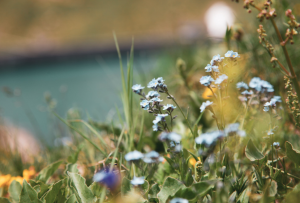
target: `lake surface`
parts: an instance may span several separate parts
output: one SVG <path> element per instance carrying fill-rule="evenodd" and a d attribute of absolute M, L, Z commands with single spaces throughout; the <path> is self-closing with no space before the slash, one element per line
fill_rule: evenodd
<path fill-rule="evenodd" d="M 122 105 L 120 95 L 122 89 L 121 82 L 120 68 L 117 53 L 94 57 L 90 57 L 55 61 L 46 61 L 41 63 L 16 65 L 0 72 L 0 88 L 7 87 L 18 93 L 21 92 L 20 96 L 9 96 L 2 91 L 0 93 L 0 116 L 8 122 L 26 129 L 37 137 L 41 138 L 49 145 L 53 145 L 55 137 L 60 136 L 55 127 L 59 121 L 52 116 L 47 110 L 47 106 L 44 97 L 46 92 L 50 93 L 57 102 L 56 112 L 64 118 L 68 110 L 73 107 L 80 109 L 86 119 L 88 115 L 97 121 L 104 121 L 118 118 L 115 114 L 115 105 L 122 109 Z M 134 66 L 135 74 L 148 74 L 150 70 L 154 67 L 159 57 L 159 53 L 138 51 L 140 52 L 135 52 Z M 126 67 L 126 52 L 123 56 L 124 67 Z"/>

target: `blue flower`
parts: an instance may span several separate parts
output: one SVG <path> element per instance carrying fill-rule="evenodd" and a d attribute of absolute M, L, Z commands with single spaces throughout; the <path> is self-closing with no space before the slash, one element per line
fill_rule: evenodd
<path fill-rule="evenodd" d="M 157 115 L 154 121 L 152 122 L 155 124 L 159 123 L 160 121 L 164 121 L 166 116 L 168 116 L 168 114 L 157 114 Z"/>
<path fill-rule="evenodd" d="M 234 124 L 229 124 L 225 129 L 225 133 L 228 135 L 232 135 L 236 134 L 240 136 L 241 137 L 247 136 L 246 135 L 245 131 L 241 130 L 239 130 L 239 128 L 240 124 L 238 123 L 232 123 Z"/>
<path fill-rule="evenodd" d="M 228 76 L 224 74 L 222 75 L 221 75 L 216 79 L 215 84 L 221 84 L 223 81 L 228 79 Z"/>
<path fill-rule="evenodd" d="M 164 101 L 158 98 L 159 97 L 155 97 L 151 99 L 150 102 L 157 102 L 158 103 Z"/>
<path fill-rule="evenodd" d="M 279 147 L 280 145 L 280 143 L 278 142 L 274 142 L 273 145 L 275 147 Z"/>
<path fill-rule="evenodd" d="M 252 78 L 252 79 L 249 84 L 250 87 L 253 88 L 259 92 L 263 92 L 265 90 L 268 92 L 274 92 L 273 86 L 268 82 L 260 79 L 259 77 L 256 77 Z"/>
<path fill-rule="evenodd" d="M 264 105 L 264 110 L 265 112 L 269 111 L 269 108 L 272 107 L 276 107 L 276 104 L 282 102 L 281 99 L 281 97 L 279 96 L 275 96 L 269 101 L 271 102 L 266 102 Z"/>
<path fill-rule="evenodd" d="M 247 89 L 249 88 L 247 84 L 243 82 L 238 82 L 236 85 L 237 88 L 240 89 L 242 88 Z"/>
<path fill-rule="evenodd" d="M 181 198 L 175 198 L 171 200 L 170 203 L 189 203 L 188 200 Z"/>
<path fill-rule="evenodd" d="M 163 107 L 163 111 L 164 110 L 172 111 L 177 107 L 172 105 L 172 104 L 167 104 L 167 105 Z"/>
<path fill-rule="evenodd" d="M 140 103 L 141 107 L 145 110 L 149 110 L 149 106 L 150 108 L 149 103 L 151 103 L 147 100 L 142 100 Z"/>
<path fill-rule="evenodd" d="M 267 133 L 267 135 L 273 135 L 274 134 L 273 130 L 269 130 Z"/>
<path fill-rule="evenodd" d="M 153 131 L 158 131 L 159 129 L 159 128 L 157 124 L 155 124 L 153 126 L 152 125 Z"/>
<path fill-rule="evenodd" d="M 221 57 L 219 54 L 214 56 L 213 57 L 210 63 L 211 65 L 215 65 L 217 61 L 218 62 L 221 62 L 224 58 L 225 57 Z"/>
<path fill-rule="evenodd" d="M 145 181 L 145 178 L 143 177 L 136 177 L 134 176 L 132 180 L 131 179 L 130 183 L 135 186 L 139 185 L 143 185 Z"/>
<path fill-rule="evenodd" d="M 263 111 L 268 112 L 269 111 L 270 103 L 268 102 L 266 103 L 265 103 Z"/>
<path fill-rule="evenodd" d="M 125 155 L 125 160 L 129 162 L 136 161 L 138 161 L 144 157 L 144 155 L 140 152 L 135 150 L 135 151 L 130 152 Z"/>
<path fill-rule="evenodd" d="M 140 85 L 140 84 L 136 84 L 132 86 L 133 91 L 138 94 L 142 93 L 140 92 L 145 88 Z"/>
<path fill-rule="evenodd" d="M 207 146 L 208 147 L 215 143 L 217 140 L 218 139 L 224 136 L 223 132 L 219 131 L 215 131 L 213 132 L 201 134 L 201 136 L 197 137 L 195 140 L 196 143 L 199 144 L 203 144 Z"/>
<path fill-rule="evenodd" d="M 104 185 L 110 189 L 114 189 L 115 188 L 119 185 L 120 177 L 113 171 L 109 172 L 111 171 L 104 169 L 105 170 L 98 171 L 95 175 L 94 173 L 93 181 Z"/>
<path fill-rule="evenodd" d="M 207 64 L 207 66 L 205 68 L 206 72 L 213 72 L 211 71 L 215 72 L 219 72 L 218 66 L 213 66 L 209 64 Z"/>
<path fill-rule="evenodd" d="M 205 86 L 209 86 L 211 83 L 212 82 L 215 80 L 210 76 L 204 76 L 200 78 L 200 83 Z"/>
<path fill-rule="evenodd" d="M 145 96 L 148 98 L 158 97 L 161 95 L 156 91 L 152 91 L 148 92 L 149 93 Z"/>
<path fill-rule="evenodd" d="M 205 101 L 207 102 L 203 102 L 200 108 L 200 112 L 202 113 L 206 108 L 207 107 L 211 105 L 212 104 L 214 103 L 210 101 Z"/>
<path fill-rule="evenodd" d="M 174 132 L 168 132 L 170 133 L 165 132 L 161 133 L 161 134 L 159 138 L 162 141 L 172 141 L 179 144 L 182 138 L 181 135 L 178 134 Z"/>
<path fill-rule="evenodd" d="M 144 159 L 142 160 L 146 163 L 156 163 L 161 162 L 163 161 L 163 157 L 160 156 L 158 152 L 154 151 L 152 151 L 146 154 L 145 155 Z"/>
<path fill-rule="evenodd" d="M 235 58 L 240 57 L 238 53 L 239 52 L 234 52 L 231 50 L 232 51 L 228 51 L 225 55 L 225 57 Z"/>
<path fill-rule="evenodd" d="M 160 77 L 156 79 L 155 78 L 150 81 L 147 86 L 148 88 L 152 88 L 155 89 L 159 86 L 163 86 L 163 83 L 164 81 L 162 77 Z"/>
<path fill-rule="evenodd" d="M 243 95 L 252 95 L 254 93 L 252 91 L 248 91 L 246 90 L 241 93 Z"/>
<path fill-rule="evenodd" d="M 262 80 L 261 84 L 262 88 L 263 88 L 268 92 L 274 92 L 274 88 L 273 87 L 269 82 Z"/>

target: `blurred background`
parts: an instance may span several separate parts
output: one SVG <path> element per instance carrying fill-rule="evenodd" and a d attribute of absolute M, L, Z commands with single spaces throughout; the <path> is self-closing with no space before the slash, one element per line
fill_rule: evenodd
<path fill-rule="evenodd" d="M 135 82 L 142 82 L 144 86 L 151 78 L 159 76 L 167 77 L 170 85 L 174 87 L 173 75 L 176 75 L 176 59 L 180 57 L 186 61 L 188 69 L 202 70 L 214 54 L 223 54 L 230 48 L 240 52 L 247 50 L 259 54 L 253 57 L 266 53 L 258 50 L 258 40 L 256 34 L 252 41 L 248 39 L 249 45 L 243 43 L 242 37 L 246 29 L 255 34 L 258 24 L 255 19 L 256 14 L 250 16 L 243 8 L 242 1 L 238 4 L 229 0 L 212 0 L 208 1 L 198 0 L 166 0 L 162 1 L 154 0 L 140 0 L 114 1 L 96 0 L 87 1 L 81 0 L 66 1 L 51 0 L 45 1 L 39 0 L 15 1 L 1 0 L 0 7 L 0 124 L 2 129 L 0 135 L 8 134 L 29 149 L 36 142 L 40 142 L 47 146 L 54 146 L 68 142 L 68 133 L 63 128 L 64 124 L 59 121 L 49 112 L 46 101 L 50 101 L 59 115 L 65 117 L 68 112 L 78 110 L 83 118 L 91 119 L 100 123 L 110 122 L 118 119 L 117 110 L 122 108 L 120 93 L 122 89 L 118 57 L 113 36 L 114 31 L 119 43 L 125 68 L 128 60 L 130 48 L 134 37 L 134 68 Z M 233 27 L 234 33 L 233 38 L 237 41 L 230 47 L 224 39 L 227 26 Z M 296 1 L 290 1 L 293 7 L 300 10 Z M 195 79 L 194 83 L 198 85 L 199 75 Z M 29 137 L 36 138 L 29 142 Z"/>

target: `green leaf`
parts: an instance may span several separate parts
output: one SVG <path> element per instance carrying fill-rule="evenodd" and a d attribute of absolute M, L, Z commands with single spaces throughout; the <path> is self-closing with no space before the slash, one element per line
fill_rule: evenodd
<path fill-rule="evenodd" d="M 144 184 L 141 185 L 141 186 L 143 193 L 144 194 L 146 194 L 149 190 L 149 186 L 150 188 L 149 183 L 146 179 L 144 183 Z"/>
<path fill-rule="evenodd" d="M 256 148 L 251 139 L 248 142 L 245 152 L 246 156 L 250 161 L 254 161 L 259 160 L 264 158 L 264 155 Z"/>
<path fill-rule="evenodd" d="M 235 190 L 229 197 L 229 198 L 228 202 L 231 203 L 235 203 L 236 201 L 237 192 Z"/>
<path fill-rule="evenodd" d="M 38 198 L 41 199 L 46 193 L 49 189 L 50 186 L 49 186 L 43 182 L 41 181 L 39 181 L 37 182 L 40 187 L 40 190 L 38 194 Z"/>
<path fill-rule="evenodd" d="M 181 188 L 186 188 L 183 183 L 182 183 L 176 179 L 175 179 L 171 177 L 167 177 L 162 187 L 160 192 L 159 192 L 157 196 L 160 202 L 161 203 L 165 203 L 168 199 L 170 196 L 174 196 L 178 190 L 183 189 Z"/>
<path fill-rule="evenodd" d="M 6 198 L 0 197 L 0 203 L 10 203 L 10 201 Z"/>
<path fill-rule="evenodd" d="M 99 183 L 95 182 L 93 182 L 89 187 L 89 189 L 93 192 L 94 196 L 99 197 L 100 197 L 101 191 L 101 187 Z"/>
<path fill-rule="evenodd" d="M 22 187 L 20 183 L 14 180 L 13 180 L 9 187 L 8 191 L 11 199 L 15 202 L 19 202 L 20 198 L 20 194 L 21 194 Z"/>
<path fill-rule="evenodd" d="M 237 203 L 248 203 L 249 201 L 249 195 L 247 194 L 250 189 L 248 186 L 240 195 L 237 201 Z"/>
<path fill-rule="evenodd" d="M 122 194 L 124 195 L 128 193 L 131 189 L 131 185 L 130 180 L 125 177 L 124 177 L 122 181 L 121 190 Z"/>
<path fill-rule="evenodd" d="M 185 178 L 184 182 L 187 187 L 191 186 L 193 184 L 194 180 L 193 176 L 192 175 L 192 170 L 189 168 L 186 174 L 184 175 L 186 175 Z"/>
<path fill-rule="evenodd" d="M 292 144 L 291 143 L 287 141 L 285 144 L 286 148 L 286 154 L 289 159 L 295 163 L 295 164 L 300 165 L 300 151 L 297 150 L 293 148 Z"/>
<path fill-rule="evenodd" d="M 157 194 L 160 192 L 160 188 L 158 184 L 157 183 L 153 185 L 152 186 L 149 191 L 148 196 L 149 201 L 152 202 L 150 201 L 154 202 L 152 201 L 158 202 Z"/>
<path fill-rule="evenodd" d="M 64 202 L 67 203 L 76 203 L 77 200 L 75 194 L 73 194 Z"/>
<path fill-rule="evenodd" d="M 77 191 L 80 198 L 83 203 L 88 203 L 93 202 L 94 198 L 94 196 L 92 192 L 87 186 L 85 182 L 85 179 L 78 174 L 70 172 L 67 172 L 67 173 L 72 181 L 76 190 Z"/>
<path fill-rule="evenodd" d="M 24 180 L 23 183 L 23 190 L 25 187 L 25 190 L 29 198 L 32 202 L 41 202 L 38 198 L 38 193 L 28 184 L 26 180 Z M 22 202 L 21 200 L 20 198 L 20 202 Z"/>
<path fill-rule="evenodd" d="M 45 199 L 46 203 L 54 203 L 58 194 L 63 183 L 63 181 L 61 180 L 59 181 L 54 184 L 53 185 L 47 193 L 44 199 Z"/>
<path fill-rule="evenodd" d="M 211 185 L 206 182 L 199 182 L 194 184 L 190 187 L 186 188 L 182 188 L 175 193 L 174 197 L 178 197 L 190 200 L 194 200 L 196 197 L 201 196 L 205 196 L 210 189 L 213 188 L 213 185 Z"/>
<path fill-rule="evenodd" d="M 36 179 L 42 181 L 46 183 L 48 180 L 54 173 L 58 168 L 59 166 L 63 161 L 59 161 L 55 162 L 51 164 L 45 168 L 40 171 L 39 174 Z"/>
<path fill-rule="evenodd" d="M 187 150 L 192 157 L 197 161 L 199 161 L 199 158 L 194 154 L 188 150 Z"/>
<path fill-rule="evenodd" d="M 272 181 L 269 187 L 269 196 L 274 197 L 275 197 L 275 196 L 277 193 L 277 185 L 276 181 L 272 180 Z"/>
<path fill-rule="evenodd" d="M 77 166 L 77 164 L 68 164 L 67 163 L 66 168 L 64 172 L 67 176 L 67 173 L 68 171 L 74 173 L 78 173 L 79 172 Z"/>

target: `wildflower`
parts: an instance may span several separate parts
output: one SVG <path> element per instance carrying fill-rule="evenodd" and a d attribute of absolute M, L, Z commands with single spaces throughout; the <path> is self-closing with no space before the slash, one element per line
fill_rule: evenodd
<path fill-rule="evenodd" d="M 228 76 L 224 74 L 222 75 L 221 75 L 216 79 L 215 84 L 221 84 L 223 81 L 228 79 Z"/>
<path fill-rule="evenodd" d="M 156 91 L 152 91 L 148 92 L 149 93 L 145 96 L 148 98 L 158 97 L 161 95 Z"/>
<path fill-rule="evenodd" d="M 280 143 L 278 142 L 274 142 L 273 145 L 276 149 L 280 149 Z"/>
<path fill-rule="evenodd" d="M 211 90 L 210 88 L 206 88 L 202 95 L 203 98 L 205 99 L 209 99 L 213 96 L 213 92 L 214 94 L 217 90 L 217 88 L 215 87 L 211 87 Z"/>
<path fill-rule="evenodd" d="M 155 97 L 151 99 L 150 102 L 157 102 L 158 103 L 164 101 L 158 98 L 159 97 Z"/>
<path fill-rule="evenodd" d="M 207 102 L 203 102 L 200 108 L 200 112 L 202 113 L 206 108 L 207 107 L 211 105 L 212 104 L 214 103 L 210 101 L 205 101 Z"/>
<path fill-rule="evenodd" d="M 162 121 L 165 121 L 165 117 L 169 115 L 167 114 L 157 114 L 157 115 L 154 121 L 152 122 L 155 124 L 156 124 Z"/>
<path fill-rule="evenodd" d="M 181 198 L 175 198 L 171 200 L 170 203 L 188 203 L 188 200 Z"/>
<path fill-rule="evenodd" d="M 173 104 L 168 104 L 162 108 L 164 109 L 162 110 L 167 110 L 171 112 L 177 107 L 175 106 L 171 105 Z"/>
<path fill-rule="evenodd" d="M 267 135 L 273 135 L 274 134 L 273 130 L 269 130 L 267 133 Z"/>
<path fill-rule="evenodd" d="M 274 92 L 274 88 L 273 87 L 269 82 L 262 80 L 258 77 L 254 77 L 254 79 L 253 77 L 249 84 L 250 87 L 255 89 L 255 90 L 259 92 L 263 92 L 265 90 L 268 92 Z"/>
<path fill-rule="evenodd" d="M 266 103 L 265 103 L 263 111 L 268 112 L 269 111 L 270 103 L 268 102 Z"/>
<path fill-rule="evenodd" d="M 243 88 L 247 90 L 248 89 L 249 89 L 248 85 L 246 83 L 242 82 L 238 82 L 236 85 L 237 88 L 239 89 Z"/>
<path fill-rule="evenodd" d="M 236 134 L 242 137 L 246 136 L 246 135 L 245 131 L 241 130 L 239 130 L 239 128 L 240 124 L 238 123 L 232 123 L 234 124 L 229 124 L 225 129 L 225 133 L 228 135 L 232 135 Z"/>
<path fill-rule="evenodd" d="M 268 92 L 274 92 L 274 88 L 273 87 L 269 82 L 265 81 L 262 80 L 261 84 L 262 88 L 263 88 Z"/>
<path fill-rule="evenodd" d="M 138 161 L 144 157 L 144 155 L 140 152 L 135 150 L 135 151 L 130 152 L 125 155 L 125 160 L 129 162 L 136 161 Z"/>
<path fill-rule="evenodd" d="M 161 134 L 159 138 L 162 141 L 172 141 L 179 144 L 182 138 L 181 135 L 178 134 L 174 132 L 168 132 L 170 133 L 165 132 L 161 133 Z"/>
<path fill-rule="evenodd" d="M 216 62 L 221 62 L 224 58 L 225 57 L 221 57 L 219 54 L 214 56 L 213 57 L 210 63 L 212 65 L 216 64 Z"/>
<path fill-rule="evenodd" d="M 200 83 L 205 86 L 210 86 L 211 82 L 215 81 L 214 80 L 211 76 L 203 76 L 202 78 L 201 76 Z"/>
<path fill-rule="evenodd" d="M 118 175 L 113 171 L 109 171 L 109 169 L 105 169 L 98 172 L 94 175 L 93 180 L 95 182 L 97 182 L 106 186 L 107 188 L 112 189 L 116 188 L 119 184 L 120 179 Z"/>
<path fill-rule="evenodd" d="M 159 126 L 156 124 L 155 124 L 152 126 L 153 130 L 154 131 L 158 131 L 159 130 Z"/>
<path fill-rule="evenodd" d="M 141 107 L 145 110 L 149 110 L 149 106 L 150 108 L 149 103 L 151 103 L 147 100 L 142 100 L 140 103 Z"/>
<path fill-rule="evenodd" d="M 269 101 L 271 102 L 266 102 L 264 105 L 264 111 L 267 111 L 265 112 L 269 111 L 269 107 L 276 107 L 276 104 L 280 102 L 282 102 L 281 99 L 281 97 L 279 96 L 275 96 Z"/>
<path fill-rule="evenodd" d="M 205 68 L 206 72 L 213 72 L 211 71 L 215 72 L 219 72 L 218 66 L 213 66 L 209 64 L 207 64 L 207 66 Z"/>
<path fill-rule="evenodd" d="M 144 177 L 135 177 L 130 181 L 132 185 L 136 186 L 139 185 L 143 185 L 145 181 Z"/>
<path fill-rule="evenodd" d="M 249 96 L 253 94 L 253 92 L 252 91 L 248 91 L 246 90 L 241 93 L 243 95 Z"/>
<path fill-rule="evenodd" d="M 1 175 L 0 178 L 0 188 L 5 186 L 8 185 L 7 182 L 8 184 L 11 178 L 11 175 L 9 174 L 5 175 Z"/>
<path fill-rule="evenodd" d="M 147 163 L 154 163 L 161 162 L 163 161 L 163 157 L 160 156 L 158 152 L 154 151 L 150 151 L 152 152 L 147 153 L 143 159 L 144 162 Z"/>
<path fill-rule="evenodd" d="M 213 131 L 215 132 L 205 133 L 195 139 L 195 142 L 198 144 L 203 144 L 207 146 L 209 146 L 215 143 L 217 139 L 218 139 L 224 136 L 223 133 L 224 132 L 218 131 Z"/>
<path fill-rule="evenodd" d="M 162 77 L 160 77 L 156 79 L 155 78 L 150 81 L 147 86 L 149 88 L 156 89 L 158 85 L 159 86 L 163 86 L 163 83 L 164 81 Z"/>
<path fill-rule="evenodd" d="M 36 173 L 34 166 L 30 166 L 32 167 L 29 167 L 29 169 L 24 169 L 23 172 L 23 178 L 27 181 L 30 179 L 34 178 L 34 177 Z"/>
<path fill-rule="evenodd" d="M 225 55 L 225 57 L 234 58 L 240 57 L 238 53 L 239 52 L 234 52 L 231 50 L 232 51 L 228 51 Z"/>
<path fill-rule="evenodd" d="M 198 160 L 195 160 L 192 156 L 189 160 L 189 162 L 192 166 L 196 166 L 195 165 L 198 161 L 201 165 L 202 161 L 201 163 L 201 158 L 199 157 L 198 156 Z"/>
<path fill-rule="evenodd" d="M 174 152 L 175 152 L 179 153 L 182 149 L 182 146 L 179 144 L 177 144 L 174 148 Z"/>
<path fill-rule="evenodd" d="M 134 92 L 135 93 L 140 94 L 141 92 L 141 91 L 145 88 L 140 85 L 140 84 L 136 84 L 132 86 L 132 88 Z"/>

